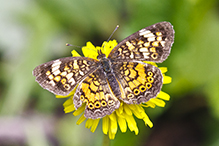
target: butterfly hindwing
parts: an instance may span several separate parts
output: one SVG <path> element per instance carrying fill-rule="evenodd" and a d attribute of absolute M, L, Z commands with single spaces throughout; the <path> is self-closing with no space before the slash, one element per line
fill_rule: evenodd
<path fill-rule="evenodd" d="M 145 61 L 162 62 L 168 57 L 171 49 L 172 44 L 174 40 L 174 33 L 173 26 L 168 22 L 160 22 L 140 30 L 126 38 L 117 45 L 111 52 L 108 57 L 112 60 L 129 60 L 129 59 L 141 61 Z"/>
<path fill-rule="evenodd" d="M 84 102 L 86 105 L 84 116 L 87 118 L 93 118 L 91 119 L 101 118 L 112 113 L 115 109 L 119 108 L 120 104 L 120 102 L 116 96 L 115 98 L 115 96 L 110 88 L 105 75 L 102 69 L 100 68 L 85 78 L 82 83 L 79 84 L 74 95 L 73 100 L 76 109 L 78 109 Z"/>
<path fill-rule="evenodd" d="M 77 84 L 96 69 L 98 65 L 98 61 L 95 60 L 90 58 L 82 57 L 66 57 L 68 58 L 63 58 L 48 62 L 40 65 L 36 67 L 33 71 L 33 75 L 36 76 L 36 81 L 44 88 L 57 95 L 67 95 L 74 89 Z"/>
<path fill-rule="evenodd" d="M 149 64 L 144 63 L 132 62 L 116 62 L 113 66 L 114 72 L 117 79 L 120 85 L 120 89 L 122 94 L 122 98 L 121 98 L 125 103 L 130 104 L 139 104 L 147 101 L 152 98 L 155 98 L 160 91 L 162 86 L 162 78 L 163 78 L 160 70 L 156 67 Z"/>

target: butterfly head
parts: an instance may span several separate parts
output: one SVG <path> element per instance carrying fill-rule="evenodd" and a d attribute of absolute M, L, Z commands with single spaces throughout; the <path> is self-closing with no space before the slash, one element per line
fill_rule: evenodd
<path fill-rule="evenodd" d="M 106 56 L 106 55 L 102 53 L 101 48 L 99 51 L 98 49 L 98 54 L 97 59 L 100 60 L 107 57 Z"/>

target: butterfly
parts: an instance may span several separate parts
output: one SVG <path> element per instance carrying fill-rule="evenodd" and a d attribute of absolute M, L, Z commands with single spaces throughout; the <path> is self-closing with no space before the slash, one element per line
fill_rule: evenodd
<path fill-rule="evenodd" d="M 84 115 L 87 118 L 95 119 L 104 117 L 104 116 L 109 115 L 117 109 L 118 109 L 122 101 L 127 104 L 140 104 L 146 102 L 152 98 L 155 98 L 162 88 L 163 78 L 160 69 L 154 66 L 143 62 L 144 61 L 149 61 L 157 63 L 160 63 L 167 59 L 170 53 L 172 45 L 174 41 L 174 30 L 172 25 L 168 22 L 160 22 L 142 29 L 124 39 L 111 51 L 107 58 L 99 49 L 97 59 L 95 59 L 84 57 L 68 57 L 55 60 L 37 66 L 33 71 L 33 75 L 36 76 L 36 81 L 45 89 L 57 95 L 68 95 L 75 87 L 76 89 L 75 93 L 73 96 L 73 102 L 76 109 L 82 106 L 82 104 L 86 104 Z"/>

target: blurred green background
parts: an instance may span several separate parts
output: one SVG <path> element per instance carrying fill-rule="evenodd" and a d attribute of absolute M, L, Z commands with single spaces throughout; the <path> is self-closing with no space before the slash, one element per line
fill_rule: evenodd
<path fill-rule="evenodd" d="M 79 117 L 75 117 L 70 114 L 64 114 L 62 104 L 66 99 L 56 99 L 53 94 L 43 89 L 35 82 L 35 78 L 32 75 L 32 70 L 38 65 L 51 60 L 69 56 L 72 49 L 76 49 L 80 53 L 80 49 L 72 47 L 65 47 L 66 42 L 83 47 L 88 40 L 97 45 L 101 45 L 110 35 L 118 23 L 120 27 L 116 32 L 113 37 L 119 41 L 140 29 L 158 22 L 164 21 L 168 21 L 173 24 L 175 31 L 175 41 L 170 55 L 166 61 L 158 66 L 167 66 L 169 71 L 166 73 L 173 78 L 172 83 L 164 86 L 162 90 L 166 92 L 171 96 L 171 100 L 167 102 L 166 107 L 162 108 L 156 107 L 155 109 L 145 108 L 146 112 L 154 124 L 153 128 L 146 127 L 142 120 L 137 120 L 139 129 L 139 135 L 135 136 L 134 132 L 121 133 L 119 129 L 115 139 L 111 141 L 111 146 L 143 145 L 152 146 L 219 146 L 219 41 L 219 1 L 215 0 L 168 0 L 164 1 L 158 0 L 64 0 L 12 0 L 2 1 L 0 7 L 0 145 L 21 146 L 21 145 L 38 146 L 69 146 L 102 145 L 103 136 L 101 124 L 93 134 L 90 130 L 84 127 L 85 122 L 78 126 L 76 123 Z"/>

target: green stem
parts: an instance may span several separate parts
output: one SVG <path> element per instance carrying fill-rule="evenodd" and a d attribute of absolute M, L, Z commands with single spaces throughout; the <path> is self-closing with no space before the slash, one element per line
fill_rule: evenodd
<path fill-rule="evenodd" d="M 104 133 L 103 137 L 103 141 L 102 146 L 110 146 L 110 140 L 108 136 L 109 135 L 105 135 Z"/>

